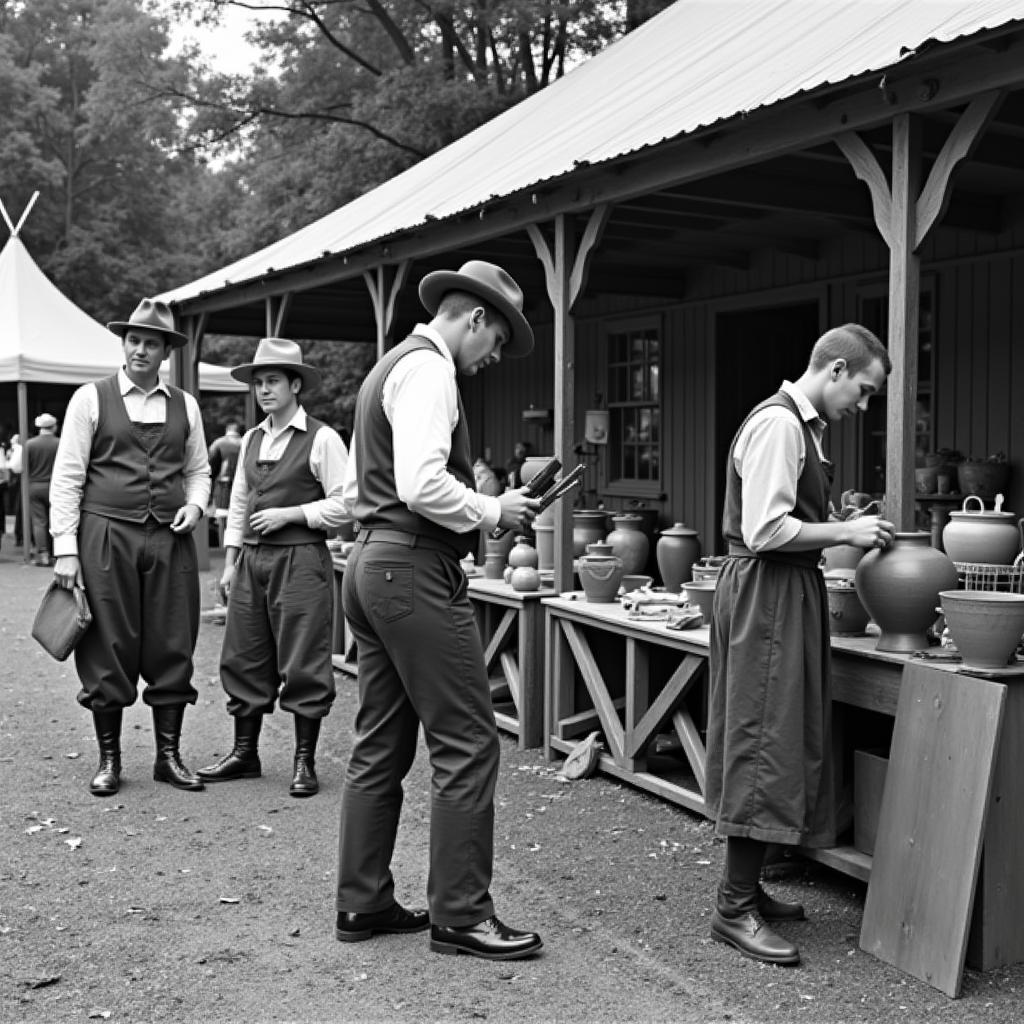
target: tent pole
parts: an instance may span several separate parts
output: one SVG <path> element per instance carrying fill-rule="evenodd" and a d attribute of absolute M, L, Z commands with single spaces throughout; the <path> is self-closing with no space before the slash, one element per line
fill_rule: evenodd
<path fill-rule="evenodd" d="M 27 449 L 27 442 L 29 438 L 28 427 L 27 386 L 25 382 L 17 382 L 18 423 L 22 449 L 22 471 L 20 477 L 20 495 L 24 562 L 30 562 L 32 539 L 29 490 L 29 473 Z"/>

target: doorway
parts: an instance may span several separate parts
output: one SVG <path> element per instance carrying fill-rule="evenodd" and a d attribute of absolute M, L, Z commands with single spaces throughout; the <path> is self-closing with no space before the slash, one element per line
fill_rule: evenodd
<path fill-rule="evenodd" d="M 774 394 L 784 379 L 795 380 L 803 374 L 813 344 L 821 332 L 821 312 L 817 299 L 789 304 L 717 313 L 715 323 L 715 371 L 716 393 L 715 436 L 715 477 L 717 550 L 726 550 L 720 531 L 725 489 L 725 468 L 732 439 L 743 420 L 755 405 Z"/>

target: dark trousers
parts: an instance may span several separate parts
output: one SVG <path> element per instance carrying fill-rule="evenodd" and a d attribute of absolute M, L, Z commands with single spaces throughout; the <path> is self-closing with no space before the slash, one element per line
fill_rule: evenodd
<path fill-rule="evenodd" d="M 239 716 L 272 713 L 279 689 L 281 709 L 302 717 L 321 718 L 328 715 L 336 694 L 331 657 L 331 634 L 333 607 L 333 566 L 325 543 L 294 545 L 244 545 L 237 562 L 229 599 L 220 666 L 221 682 L 228 696 L 228 714 Z"/>
<path fill-rule="evenodd" d="M 49 530 L 49 515 L 50 511 L 49 490 L 49 481 L 43 482 L 32 482 L 29 489 L 32 543 L 36 552 L 45 555 L 49 554 L 53 550 Z"/>
<path fill-rule="evenodd" d="M 198 694 L 192 685 L 193 655 L 199 627 L 199 586 L 195 547 L 191 535 L 178 535 L 153 519 L 138 525 L 83 512 L 78 533 L 79 556 L 93 622 L 75 650 L 76 667 L 82 687 L 78 702 L 95 711 L 108 711 L 134 704 L 140 676 L 147 682 L 142 700 L 152 706 L 174 706 L 196 702 Z"/>
<path fill-rule="evenodd" d="M 493 800 L 499 760 L 499 745 L 480 638 L 468 597 L 465 577 L 456 557 L 423 547 L 377 542 L 366 543 L 358 542 L 347 562 L 343 588 L 344 610 L 357 645 L 359 701 L 355 742 L 346 775 L 340 820 L 337 904 L 338 912 L 371 912 L 389 907 L 395 899 L 390 865 L 403 797 L 402 783 L 415 758 L 419 725 L 423 727 L 432 773 L 428 904 L 432 923 L 442 926 L 465 926 L 484 920 L 495 912 L 489 891 L 493 858 Z"/>

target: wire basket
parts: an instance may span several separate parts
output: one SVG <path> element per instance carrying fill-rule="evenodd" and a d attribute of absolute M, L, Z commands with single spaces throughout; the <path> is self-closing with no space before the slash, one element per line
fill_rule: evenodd
<path fill-rule="evenodd" d="M 1024 564 L 1005 565 L 997 564 L 954 562 L 958 575 L 960 588 L 969 590 L 998 591 L 1010 593 L 1024 593 Z"/>

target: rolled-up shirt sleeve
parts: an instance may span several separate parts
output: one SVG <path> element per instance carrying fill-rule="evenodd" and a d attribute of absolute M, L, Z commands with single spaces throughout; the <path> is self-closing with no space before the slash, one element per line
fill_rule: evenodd
<path fill-rule="evenodd" d="M 301 505 L 307 524 L 311 529 L 335 529 L 348 519 L 344 499 L 344 485 L 348 456 L 347 449 L 337 432 L 329 426 L 322 426 L 318 430 L 311 447 L 310 460 L 310 469 L 314 476 L 321 484 L 325 493 L 325 498 Z"/>

